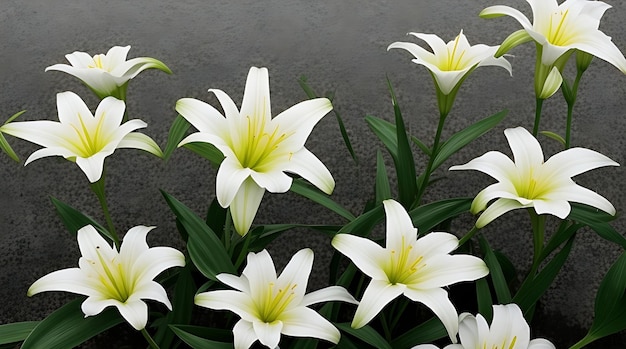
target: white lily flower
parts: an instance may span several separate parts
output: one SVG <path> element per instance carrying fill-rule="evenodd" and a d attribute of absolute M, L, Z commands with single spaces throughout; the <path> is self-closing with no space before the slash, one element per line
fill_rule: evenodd
<path fill-rule="evenodd" d="M 27 295 L 32 296 L 43 291 L 65 291 L 88 296 L 81 306 L 82 310 L 86 317 L 97 315 L 109 306 L 115 306 L 128 323 L 137 330 L 145 329 L 148 318 L 148 308 L 143 299 L 151 299 L 162 303 L 171 310 L 172 306 L 163 287 L 152 279 L 168 268 L 185 265 L 184 255 L 176 249 L 168 247 L 157 247 L 149 248 L 146 242 L 146 235 L 155 227 L 138 226 L 131 228 L 125 236 L 119 252 L 100 235 L 93 226 L 89 225 L 80 229 L 77 233 L 77 238 L 82 257 L 79 260 L 79 267 L 59 270 L 46 275 L 34 282 L 29 289 Z"/>
<path fill-rule="evenodd" d="M 137 119 L 122 123 L 126 103 L 113 97 L 107 97 L 100 102 L 94 116 L 80 97 L 72 92 L 57 93 L 57 103 L 59 122 L 47 120 L 16 122 L 10 122 L 1 126 L 0 131 L 39 145 L 45 148 L 36 151 L 26 160 L 25 165 L 35 160 L 49 156 L 61 156 L 76 163 L 85 174 L 91 183 L 98 181 L 102 175 L 105 158 L 110 155 L 118 148 L 134 148 L 144 150 L 158 156 L 162 156 L 162 152 L 156 143 L 146 135 L 131 131 L 148 126 L 145 122 Z"/>
<path fill-rule="evenodd" d="M 460 34 L 453 40 L 446 44 L 443 40 L 434 34 L 414 33 L 408 33 L 425 41 L 432 49 L 432 53 L 426 50 L 417 44 L 406 42 L 395 42 L 389 45 L 388 49 L 397 48 L 405 49 L 414 56 L 413 62 L 425 66 L 432 74 L 439 88 L 444 95 L 450 94 L 464 79 L 472 70 L 479 66 L 499 66 L 505 69 L 512 75 L 512 69 L 510 63 L 503 57 L 495 58 L 494 55 L 500 46 L 489 46 L 481 44 L 471 46 L 462 30 Z"/>
<path fill-rule="evenodd" d="M 291 187 L 292 179 L 286 172 L 298 174 L 327 194 L 332 193 L 335 183 L 329 171 L 317 157 L 304 147 L 307 138 L 318 121 L 332 109 L 331 102 L 325 98 L 312 99 L 297 104 L 279 114 L 275 118 L 271 118 L 269 81 L 268 69 L 252 67 L 249 72 L 240 111 L 231 98 L 221 90 L 211 89 L 221 104 L 225 116 L 207 103 L 191 98 L 180 99 L 176 105 L 176 110 L 199 131 L 190 135 L 180 142 L 179 146 L 193 142 L 205 142 L 213 145 L 222 152 L 225 157 L 218 170 L 216 182 L 216 195 L 221 207 L 230 207 L 235 228 L 238 233 L 243 236 L 248 232 L 259 206 L 265 190 L 274 193 L 286 192 Z"/>
<path fill-rule="evenodd" d="M 148 57 L 139 57 L 128 60 L 126 58 L 131 46 L 114 46 L 105 54 L 97 54 L 92 57 L 88 53 L 76 51 L 65 56 L 71 65 L 63 64 L 57 64 L 47 67 L 45 71 L 53 70 L 65 72 L 76 77 L 81 80 L 97 94 L 101 99 L 107 96 L 114 96 L 123 100 L 125 96 L 126 83 L 143 71 L 150 68 L 155 68 L 171 74 L 170 69 L 163 63 L 156 59 Z"/>
<path fill-rule="evenodd" d="M 385 200 L 383 203 L 386 215 L 386 247 L 382 247 L 369 239 L 347 234 L 337 234 L 332 241 L 333 247 L 349 258 L 359 269 L 372 278 L 363 295 L 352 322 L 352 328 L 359 328 L 365 325 L 381 311 L 386 304 L 403 294 L 413 301 L 422 303 L 432 310 L 444 325 L 451 339 L 455 342 L 458 329 L 458 314 L 444 287 L 459 282 L 476 280 L 488 274 L 488 268 L 481 259 L 470 255 L 450 255 L 458 246 L 458 239 L 452 234 L 440 232 L 432 232 L 417 240 L 417 230 L 413 225 L 410 217 L 404 208 L 395 200 Z"/>
<path fill-rule="evenodd" d="M 612 6 L 600 1 L 576 0 L 567 0 L 559 5 L 556 0 L 527 0 L 533 11 L 533 23 L 518 10 L 504 5 L 491 6 L 481 11 L 480 16 L 488 18 L 506 15 L 514 18 L 520 23 L 530 38 L 542 46 L 541 61 L 545 66 L 551 66 L 563 55 L 570 50 L 576 49 L 590 54 L 606 61 L 626 73 L 626 59 L 611 39 L 599 29 L 600 20 L 606 10 Z M 517 44 L 526 40 L 516 40 Z"/>
<path fill-rule="evenodd" d="M 494 151 L 489 152 L 463 165 L 452 166 L 449 170 L 477 170 L 489 175 L 498 181 L 484 189 L 476 196 L 471 205 L 471 212 L 475 214 L 484 210 L 476 222 L 476 227 L 481 228 L 504 213 L 515 209 L 533 207 L 537 214 L 551 214 L 562 219 L 566 218 L 571 210 L 570 202 L 576 202 L 595 207 L 612 215 L 616 214 L 615 209 L 609 201 L 595 192 L 576 184 L 571 177 L 596 168 L 607 166 L 620 166 L 616 162 L 597 152 L 584 148 L 571 148 L 558 153 L 545 161 L 540 144 L 525 128 L 518 127 L 507 129 L 504 132 L 513 153 L 514 161 L 502 153 Z M 498 199 L 487 208 L 488 203 L 494 198 Z"/>
<path fill-rule="evenodd" d="M 515 303 L 505 305 L 493 305 L 493 319 L 491 327 L 480 313 L 475 316 L 468 313 L 464 313 L 459 316 L 459 330 L 460 344 L 447 345 L 444 349 L 482 349 L 486 348 L 507 349 L 555 349 L 556 347 L 549 341 L 545 339 L 536 339 L 530 340 L 530 329 L 520 309 Z M 437 349 L 435 345 L 427 344 L 413 347 L 412 349 Z"/>
<path fill-rule="evenodd" d="M 308 306 L 316 303 L 328 301 L 342 301 L 355 304 L 359 303 L 341 286 L 331 286 L 306 294 L 305 293 L 313 262 L 313 250 L 304 249 L 297 252 L 287 264 L 281 274 L 277 277 L 274 264 L 266 249 L 258 253 L 248 253 L 247 264 L 240 277 L 229 274 L 216 275 L 219 281 L 237 290 L 216 290 L 197 294 L 194 301 L 197 305 L 212 309 L 230 310 L 241 317 L 233 329 L 235 349 L 247 349 L 258 339 L 260 343 L 272 349 L 277 348 L 282 334 L 299 337 L 311 337 L 323 339 L 336 344 L 340 338 L 340 332 L 327 320 Z"/>

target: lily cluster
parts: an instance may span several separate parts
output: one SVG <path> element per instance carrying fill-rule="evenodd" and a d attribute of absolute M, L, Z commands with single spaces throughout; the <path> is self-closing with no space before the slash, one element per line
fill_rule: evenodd
<path fill-rule="evenodd" d="M 330 99 L 314 96 L 272 116 L 268 68 L 250 67 L 240 107 L 221 89 L 208 90 L 218 101 L 222 110 L 195 98 L 180 98 L 174 106 L 177 113 L 164 152 L 150 136 L 136 131 L 148 125 L 139 119 L 128 120 L 125 100 L 129 81 L 149 67 L 172 73 L 164 63 L 148 56 L 126 60 L 130 47 L 112 47 L 107 54 L 72 53 L 65 56 L 71 65 L 57 64 L 45 69 L 73 74 L 101 99 L 94 113 L 74 91 L 57 94 L 58 120 L 15 121 L 20 112 L 0 127 L 0 147 L 13 158 L 17 157 L 2 135 L 10 135 L 42 146 L 28 157 L 24 165 L 48 156 L 60 156 L 76 164 L 84 173 L 104 212 L 106 227 L 69 205 L 53 200 L 63 222 L 76 237 L 81 255 L 77 267 L 54 271 L 36 280 L 26 292 L 29 297 L 45 291 L 64 291 L 82 295 L 80 311 L 70 303 L 41 321 L 0 326 L 0 345 L 23 341 L 22 348 L 72 347 L 124 320 L 143 335 L 151 347 L 204 347 L 247 349 L 258 343 L 268 348 L 314 348 L 317 338 L 341 348 L 363 347 L 435 349 L 434 340 L 452 341 L 445 349 L 507 348 L 512 349 L 555 349 L 548 339 L 531 339 L 529 323 L 542 293 L 547 290 L 568 257 L 577 231 L 585 226 L 611 241 L 626 247 L 626 240 L 607 224 L 617 211 L 607 198 L 574 182 L 573 177 L 594 169 L 620 164 L 591 149 L 569 146 L 571 117 L 580 78 L 595 55 L 626 73 L 626 59 L 599 27 L 600 18 L 610 6 L 600 1 L 568 0 L 559 5 L 555 0 L 527 0 L 533 10 L 533 22 L 509 6 L 491 6 L 481 12 L 482 17 L 512 16 L 524 28 L 511 34 L 501 45 L 470 44 L 462 29 L 450 43 L 433 34 L 409 33 L 429 45 L 431 51 L 411 42 L 393 42 L 387 49 L 403 49 L 413 55 L 412 62 L 426 67 L 434 82 L 440 115 L 432 147 L 408 134 L 390 83 L 396 124 L 372 117 L 366 119 L 394 160 L 400 199 L 394 200 L 382 155 L 378 157 L 374 197 L 357 217 L 330 198 L 336 183 L 327 166 L 304 145 L 319 121 L 334 109 Z M 499 66 L 512 75 L 512 66 L 504 55 L 519 44 L 536 42 L 535 94 L 538 102 L 533 133 L 521 126 L 503 130 L 514 158 L 493 150 L 449 170 L 478 170 L 498 181 L 471 198 L 454 198 L 423 204 L 422 199 L 434 173 L 450 156 L 503 120 L 504 112 L 482 119 L 443 141 L 443 128 L 461 85 L 478 66 Z M 179 147 L 187 148 L 218 165 L 214 195 L 206 220 L 164 191 L 186 249 L 182 252 L 168 246 L 149 247 L 146 240 L 153 227 L 139 225 L 128 230 L 120 240 L 105 195 L 105 159 L 121 148 L 138 148 L 165 160 Z M 298 250 L 279 273 L 267 245 L 285 230 L 304 227 L 327 234 L 334 250 L 330 270 L 331 285 L 307 293 L 315 255 L 309 247 Z M 514 209 L 528 210 L 534 246 L 531 269 L 519 277 L 504 255 L 494 252 L 483 233 L 488 224 Z M 254 224 L 264 193 L 284 193 L 290 190 L 309 199 L 348 220 L 344 225 Z M 595 320 L 590 333 L 570 348 L 577 349 L 626 327 L 625 315 L 611 312 L 624 303 L 626 252 L 608 272 L 598 291 Z M 561 142 L 564 149 L 546 160 L 538 138 L 542 102 L 561 89 L 569 106 L 565 139 L 552 131 L 543 133 Z M 465 211 L 479 217 L 463 237 L 440 230 Z M 562 77 L 564 63 L 576 53 L 578 74 L 572 86 Z M 423 173 L 417 174 L 410 138 L 428 157 Z M 192 311 L 207 311 L 208 323 L 192 324 Z M 372 238 L 376 225 L 385 220 L 384 239 Z M 558 228 L 546 236 L 547 218 L 556 220 Z M 459 296 L 455 287 L 471 283 L 472 291 Z M 168 311 L 148 311 L 148 301 Z M 12 340 L 1 339 L 9 332 Z"/>

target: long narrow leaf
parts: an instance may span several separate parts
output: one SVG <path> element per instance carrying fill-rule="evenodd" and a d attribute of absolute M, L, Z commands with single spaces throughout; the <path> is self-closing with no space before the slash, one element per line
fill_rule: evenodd
<path fill-rule="evenodd" d="M 290 190 L 295 193 L 304 197 L 308 198 L 313 201 L 321 205 L 343 217 L 350 221 L 354 220 L 355 216 L 349 211 L 334 201 L 327 195 L 315 188 L 311 185 L 307 184 L 304 180 L 300 179 L 295 179 L 292 183 Z"/>
<path fill-rule="evenodd" d="M 598 339 L 626 329 L 626 253 L 625 251 L 611 267 L 602 281 L 598 289 L 595 302 L 594 319 L 588 334 L 580 341 L 587 344 Z"/>
<path fill-rule="evenodd" d="M 172 325 L 170 327 L 175 334 L 188 345 L 195 349 L 204 349 L 208 348 L 221 349 L 233 349 L 233 344 L 229 343 L 220 342 L 203 338 L 194 334 L 187 332 L 178 326 Z"/>
<path fill-rule="evenodd" d="M 188 143 L 184 145 L 184 147 L 194 152 L 204 158 L 210 161 L 213 166 L 217 167 L 222 161 L 224 159 L 224 155 L 214 146 L 212 144 L 200 142 L 191 142 L 193 143 Z"/>
<path fill-rule="evenodd" d="M 334 113 L 345 145 L 354 161 L 358 163 L 358 159 L 349 139 L 344 123 L 339 113 L 333 105 L 333 113 Z M 299 84 L 304 91 L 307 95 L 309 99 L 319 98 L 319 95 L 307 84 L 307 80 L 306 76 L 302 75 L 298 81 Z M 328 97 L 332 102 L 333 100 L 332 96 Z"/>
<path fill-rule="evenodd" d="M 383 158 L 381 153 L 379 149 L 377 152 L 377 162 L 376 173 L 375 188 L 376 204 L 381 204 L 383 200 L 390 199 L 391 197 L 391 191 L 390 187 L 389 180 Z"/>
<path fill-rule="evenodd" d="M 429 320 L 406 332 L 393 340 L 391 344 L 392 348 L 399 349 L 411 348 L 418 344 L 427 343 L 431 343 L 436 340 L 446 337 L 448 334 L 442 323 L 437 317 L 434 317 Z"/>
<path fill-rule="evenodd" d="M 626 250 L 626 238 L 616 231 L 608 222 L 612 221 L 615 217 L 606 213 L 589 206 L 580 204 L 572 204 L 572 210 L 567 218 L 587 225 L 601 237 L 607 240 L 616 243 Z"/>
<path fill-rule="evenodd" d="M 216 275 L 220 273 L 225 273 L 236 274 L 236 269 L 220 240 L 204 221 L 187 207 L 165 192 L 161 191 L 164 198 L 189 235 L 189 239 L 187 247 L 191 258 L 198 269 L 207 277 L 212 280 L 217 280 Z"/>
<path fill-rule="evenodd" d="M 108 231 L 108 230 L 94 220 L 94 219 L 87 215 L 51 196 L 51 200 L 57 211 L 63 223 L 70 232 L 75 235 L 77 231 L 87 225 L 91 225 L 99 232 L 107 237 L 112 241 L 114 240 L 112 235 Z"/>
<path fill-rule="evenodd" d="M 373 116 L 367 115 L 365 119 L 367 123 L 370 128 L 379 139 L 385 146 L 391 155 L 394 160 L 398 158 L 397 149 L 397 140 L 396 136 L 397 132 L 395 125 L 387 121 Z"/>
<path fill-rule="evenodd" d="M 372 328 L 367 325 L 361 328 L 357 329 L 352 328 L 349 323 L 338 323 L 334 325 L 336 325 L 340 330 L 353 336 L 379 349 L 391 349 L 392 347 L 382 336 Z"/>
<path fill-rule="evenodd" d="M 481 235 L 479 238 L 481 249 L 484 255 L 484 260 L 489 269 L 489 273 L 494 285 L 498 303 L 501 304 L 506 304 L 511 303 L 511 294 L 500 264 L 496 256 L 485 238 Z"/>
<path fill-rule="evenodd" d="M 552 283 L 568 257 L 574 240 L 575 235 L 573 235 L 564 246 L 544 268 L 529 282 L 525 282 L 520 288 L 513 299 L 514 303 L 518 304 L 528 321 L 530 321 L 529 314 L 533 311 L 535 304 Z"/>
<path fill-rule="evenodd" d="M 178 274 L 172 298 L 172 311 L 167 313 L 164 324 L 159 328 L 154 336 L 154 340 L 158 343 L 161 348 L 171 348 L 175 338 L 174 333 L 167 324 L 190 324 L 192 317 L 192 311 L 194 307 L 194 296 L 197 289 L 191 273 L 192 265 L 188 263 Z"/>
<path fill-rule="evenodd" d="M 398 104 L 390 81 L 388 79 L 388 86 L 392 99 L 395 117 L 397 148 L 397 158 L 394 158 L 398 183 L 399 202 L 406 208 L 411 207 L 417 195 L 417 188 L 415 164 L 400 108 Z"/>
<path fill-rule="evenodd" d="M 437 168 L 452 155 L 474 140 L 478 138 L 493 128 L 506 116 L 507 112 L 506 110 L 500 112 L 479 121 L 456 133 L 441 145 L 439 151 L 438 151 L 433 163 L 433 170 Z"/>
<path fill-rule="evenodd" d="M 26 321 L 28 322 L 8 323 L 10 324 L 0 325 L 0 344 L 7 344 L 19 342 L 24 340 L 30 333 L 39 323 L 39 321 Z"/>
<path fill-rule="evenodd" d="M 79 298 L 63 306 L 48 316 L 37 325 L 28 336 L 22 345 L 20 349 L 61 349 L 72 348 L 79 345 L 94 336 L 124 321 L 119 314 L 116 309 L 112 308 L 105 309 L 103 312 L 95 316 L 85 317 L 81 309 L 81 304 L 84 299 Z"/>
<path fill-rule="evenodd" d="M 178 115 L 175 119 L 169 131 L 168 138 L 164 153 L 163 159 L 166 161 L 168 160 L 173 152 L 186 134 L 191 125 L 189 122 L 180 115 Z"/>
<path fill-rule="evenodd" d="M 425 233 L 429 231 L 439 224 L 451 218 L 453 218 L 465 212 L 469 211 L 472 200 L 472 198 L 451 198 L 423 205 L 408 212 L 414 224 L 419 229 L 420 233 Z"/>

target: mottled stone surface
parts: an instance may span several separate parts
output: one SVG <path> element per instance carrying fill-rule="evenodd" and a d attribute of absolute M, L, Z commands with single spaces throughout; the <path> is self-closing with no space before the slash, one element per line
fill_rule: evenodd
<path fill-rule="evenodd" d="M 163 60 L 175 74 L 147 71 L 131 82 L 128 92 L 128 114 L 150 124 L 144 131 L 164 147 L 177 99 L 190 96 L 218 104 L 206 91 L 210 88 L 221 88 L 240 104 L 246 74 L 251 65 L 269 67 L 274 115 L 307 97 L 296 82 L 303 73 L 318 92 L 335 91 L 335 109 L 340 112 L 360 162 L 354 163 L 345 149 L 335 119 L 331 114 L 320 122 L 306 144 L 332 171 L 337 183 L 333 198 L 357 215 L 372 194 L 376 148 L 382 147 L 364 121 L 364 116 L 373 115 L 392 120 L 393 114 L 385 78 L 392 81 L 411 134 L 430 144 L 436 128 L 438 115 L 431 78 L 424 68 L 411 63 L 407 51 L 385 51 L 391 41 L 419 41 L 404 35 L 410 31 L 434 33 L 449 41 L 463 29 L 471 43 L 498 44 L 520 25 L 511 18 L 481 19 L 476 15 L 486 6 L 498 4 L 512 5 L 529 14 L 530 9 L 523 0 L 317 1 L 291 0 L 256 1 L 150 0 L 120 1 L 84 1 L 3 0 L 0 6 L 0 114 L 3 120 L 19 110 L 27 109 L 21 120 L 56 119 L 56 93 L 70 89 L 81 95 L 93 111 L 98 101 L 74 78 L 59 72 L 44 72 L 44 67 L 65 61 L 63 56 L 76 50 L 100 54 L 115 45 L 133 45 L 128 57 L 149 56 Z M 0 306 L 0 323 L 40 319 L 74 296 L 51 292 L 28 299 L 25 291 L 35 279 L 53 270 L 75 266 L 79 255 L 75 239 L 68 234 L 53 210 L 51 195 L 103 221 L 100 209 L 83 173 L 74 165 L 60 158 L 44 158 L 24 167 L 0 155 L 1 190 L 0 209 L 0 284 L 3 290 Z M 123 149 L 107 159 L 107 187 L 113 218 L 120 232 L 139 224 L 158 226 L 149 236 L 149 242 L 183 248 L 172 216 L 158 190 L 162 188 L 201 214 L 214 196 L 215 169 L 187 149 L 178 149 L 167 164 L 136 150 Z M 533 74 L 535 46 L 528 44 L 512 50 L 513 78 L 498 67 L 479 68 L 465 83 L 443 133 L 445 137 L 482 118 L 506 108 L 509 116 L 493 131 L 449 160 L 437 174 L 444 178 L 429 190 L 426 201 L 458 196 L 472 196 L 492 181 L 484 174 L 467 172 L 448 173 L 444 168 L 467 161 L 492 149 L 510 153 L 502 129 L 521 125 L 531 129 L 534 116 Z M 596 287 L 621 250 L 586 230 L 578 235 L 565 269 L 541 301 L 536 332 L 549 337 L 562 348 L 575 342 L 590 324 Z M 608 63 L 596 59 L 582 81 L 574 124 L 573 145 L 592 148 L 623 164 L 626 156 L 625 139 L 626 77 Z M 343 223 L 342 219 L 292 193 L 265 196 L 255 223 Z M 523 271 L 529 267 L 532 245 L 528 217 L 524 212 L 511 212 L 483 230 L 493 246 L 505 252 Z M 317 253 L 313 283 L 322 287 L 326 283 L 325 268 L 331 253 L 328 237 L 313 231 L 299 230 L 285 234 L 270 249 L 283 262 L 298 249 L 309 246 Z M 626 209 L 624 167 L 594 170 L 576 180 L 608 198 L 621 214 Z M 608 10 L 600 26 L 622 50 L 626 50 L 626 1 L 610 1 L 615 8 Z M 559 94 L 545 103 L 543 128 L 563 133 L 566 106 Z M 38 147 L 12 138 L 11 143 L 23 160 Z M 460 236 L 474 223 L 469 215 L 454 222 L 453 232 Z M 558 150 L 556 143 L 543 137 L 541 141 L 550 154 Z M 626 229 L 622 215 L 614 223 L 620 234 Z M 425 167 L 424 157 L 417 157 L 418 171 Z M 613 341 L 597 346 L 607 348 Z"/>

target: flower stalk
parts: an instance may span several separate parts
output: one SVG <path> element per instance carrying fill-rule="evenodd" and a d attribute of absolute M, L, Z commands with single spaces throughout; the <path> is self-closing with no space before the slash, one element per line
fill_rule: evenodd
<path fill-rule="evenodd" d="M 97 182 L 90 183 L 90 187 L 97 197 L 102 209 L 109 232 L 112 238 L 115 245 L 119 250 L 120 246 L 120 240 L 118 234 L 117 234 L 109 211 L 105 191 L 105 176 L 104 171 L 101 177 Z"/>

